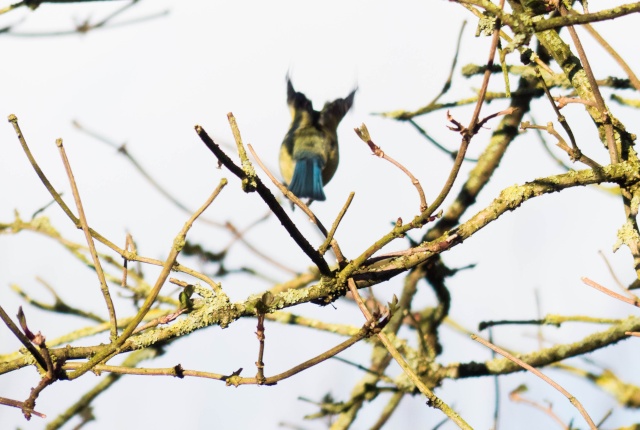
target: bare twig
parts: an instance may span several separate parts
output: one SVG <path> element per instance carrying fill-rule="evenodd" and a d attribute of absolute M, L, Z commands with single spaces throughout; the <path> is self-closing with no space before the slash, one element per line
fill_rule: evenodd
<path fill-rule="evenodd" d="M 426 106 L 431 106 L 435 104 L 444 94 L 446 94 L 451 87 L 453 76 L 459 55 L 460 49 L 463 33 L 467 23 L 466 19 L 462 24 L 459 32 L 455 51 L 452 62 L 447 79 L 441 90 L 439 94 L 434 97 L 434 99 Z"/>
<path fill-rule="evenodd" d="M 562 109 L 569 104 L 583 104 L 581 105 L 596 107 L 595 101 L 587 100 L 579 98 L 563 96 L 558 97 L 553 97 L 553 100 L 558 101 L 558 106 L 557 104 L 558 109 Z"/>
<path fill-rule="evenodd" d="M 348 348 L 371 334 L 367 327 L 363 327 L 354 335 L 345 341 L 333 348 L 284 372 L 264 379 L 260 381 L 254 377 L 241 377 L 240 373 L 243 369 L 236 370 L 230 375 L 226 375 L 214 373 L 183 369 L 177 366 L 166 368 L 136 368 L 98 364 L 93 367 L 94 370 L 100 372 L 112 372 L 121 374 L 140 375 L 160 375 L 176 377 L 190 376 L 225 381 L 227 385 L 237 386 L 242 385 L 275 385 L 280 381 L 289 378 L 332 357 Z M 76 370 L 76 372 L 82 369 L 84 364 L 75 362 L 68 362 L 63 367 L 64 370 Z"/>
<path fill-rule="evenodd" d="M 54 366 L 53 362 L 45 341 L 45 336 L 40 332 L 34 334 L 28 327 L 26 317 L 23 312 L 22 307 L 20 307 L 18 312 L 17 317 L 22 329 L 26 336 L 34 345 L 38 346 L 40 353 L 46 364 L 45 371 L 37 386 L 31 389 L 30 395 L 24 403 L 22 411 L 26 419 L 30 420 L 32 412 L 35 407 L 36 401 L 40 393 L 48 386 L 55 382 L 60 376 L 60 369 L 58 365 Z"/>
<path fill-rule="evenodd" d="M 268 218 L 273 213 L 269 210 L 264 215 L 257 219 L 241 230 L 239 230 L 230 222 L 226 222 L 225 226 L 234 236 L 228 245 L 224 248 L 222 252 L 228 251 L 235 241 L 239 241 L 256 255 L 275 267 L 277 267 L 286 272 L 294 275 L 299 272 L 287 266 L 280 261 L 257 248 L 244 238 L 244 235 L 251 229 Z"/>
<path fill-rule="evenodd" d="M 130 233 L 127 233 L 126 236 L 124 249 L 133 253 L 137 253 L 136 245 Z M 128 264 L 129 260 L 124 256 L 122 265 L 123 271 L 121 282 L 121 287 L 126 288 L 127 284 L 128 270 Z"/>
<path fill-rule="evenodd" d="M 609 260 L 603 251 L 599 249 L 598 253 L 602 258 L 608 270 L 614 281 L 618 287 L 630 297 L 634 296 L 620 280 L 612 266 Z"/>
<path fill-rule="evenodd" d="M 42 170 L 33 156 L 18 124 L 18 119 L 14 114 L 10 114 L 8 120 L 12 125 L 25 154 L 37 175 L 55 201 L 67 216 L 74 224 L 77 228 L 81 228 L 80 220 L 76 217 L 67 205 L 62 199 L 60 194 L 55 189 Z M 122 256 L 128 255 L 126 251 L 121 249 L 94 230 L 90 228 L 91 236 Z"/>
<path fill-rule="evenodd" d="M 570 158 L 573 160 L 577 159 L 579 154 L 580 154 L 580 150 L 577 145 L 574 135 L 565 117 L 561 114 L 559 109 L 563 106 L 556 106 L 554 99 L 551 94 L 547 86 L 545 81 L 540 72 L 538 68 L 535 68 L 536 74 L 544 90 L 547 97 L 550 102 L 559 122 L 565 130 L 571 142 L 572 148 L 574 155 Z"/>
<path fill-rule="evenodd" d="M 44 358 L 31 342 L 29 338 L 25 335 L 11 319 L 0 305 L 0 318 L 7 326 L 10 330 L 18 339 L 23 345 L 31 354 L 34 358 L 38 364 L 43 370 L 47 370 L 47 363 Z"/>
<path fill-rule="evenodd" d="M 111 330 L 110 335 L 111 343 L 115 341 L 118 335 L 117 330 L 117 322 L 116 313 L 106 281 L 103 269 L 97 254 L 94 242 L 90 232 L 77 186 L 72 170 L 63 145 L 62 139 L 57 139 L 56 142 L 72 189 L 72 193 L 75 201 L 78 212 L 80 224 L 84 233 L 100 285 L 101 291 L 105 300 L 111 324 Z"/>
<path fill-rule="evenodd" d="M 48 304 L 32 298 L 23 290 L 18 286 L 14 284 L 9 287 L 28 303 L 40 309 L 52 312 L 75 315 L 92 320 L 99 323 L 103 323 L 105 319 L 95 314 L 72 306 L 65 302 L 57 293 L 53 287 L 40 277 L 36 277 L 36 280 L 46 288 L 53 296 L 54 300 L 54 304 Z"/>
<path fill-rule="evenodd" d="M 582 277 L 581 279 L 585 284 L 602 292 L 612 297 L 637 307 L 640 307 L 640 301 L 637 297 L 629 298 L 614 292 L 607 288 L 586 277 Z"/>
<path fill-rule="evenodd" d="M 121 144 L 114 141 L 93 130 L 89 129 L 78 121 L 74 119 L 73 124 L 77 129 L 116 150 L 126 158 L 132 165 L 155 189 L 175 206 L 179 209 L 186 213 L 190 214 L 194 211 L 189 208 L 176 197 L 163 187 L 153 177 L 131 153 L 127 148 L 126 142 Z M 294 274 L 297 272 L 271 257 L 257 248 L 244 238 L 244 234 L 251 228 L 268 217 L 272 211 L 268 211 L 265 216 L 259 218 L 248 226 L 241 230 L 237 228 L 230 222 L 220 222 L 203 216 L 198 219 L 201 222 L 215 227 L 227 229 L 234 237 L 224 249 L 229 249 L 235 242 L 239 241 L 255 254 L 269 263 L 280 268 L 284 271 Z"/>
<path fill-rule="evenodd" d="M 77 129 L 112 148 L 116 149 L 118 153 L 123 155 L 142 176 L 151 185 L 163 196 L 176 207 L 186 213 L 190 214 L 194 211 L 189 208 L 160 184 L 142 165 L 132 154 L 127 148 L 126 143 L 118 143 L 93 130 L 89 129 L 78 121 L 74 119 L 73 124 Z M 224 248 L 229 249 L 235 242 L 239 241 L 255 254 L 271 264 L 278 267 L 287 272 L 296 274 L 296 271 L 284 265 L 258 249 L 245 239 L 244 235 L 250 228 L 266 218 L 272 212 L 268 211 L 266 216 L 260 218 L 249 226 L 240 231 L 230 222 L 220 222 L 203 216 L 198 219 L 198 221 L 215 227 L 227 229 L 233 236 L 233 240 Z"/>
<path fill-rule="evenodd" d="M 324 254 L 330 244 L 335 251 L 334 242 L 337 247 L 337 243 L 334 238 L 335 233 L 341 221 L 349 207 L 356 193 L 351 192 L 341 210 L 334 221 L 330 230 L 327 235 L 325 240 L 319 248 L 319 253 Z M 344 259 L 341 253 L 336 255 L 339 263 L 343 263 Z"/>
<path fill-rule="evenodd" d="M 46 37 L 61 36 L 77 34 L 85 34 L 92 30 L 120 27 L 137 24 L 143 22 L 163 17 L 169 15 L 169 10 L 160 11 L 143 17 L 135 18 L 128 20 L 114 23 L 110 22 L 116 17 L 131 7 L 138 3 L 138 0 L 131 0 L 131 1 L 94 24 L 91 24 L 88 18 L 76 25 L 74 29 L 70 30 L 43 32 L 17 32 L 11 31 L 13 26 L 8 28 L 5 34 L 18 37 Z M 21 6 L 27 6 L 32 7 L 41 3 L 76 3 L 91 1 L 102 1 L 100 0 L 39 0 L 36 2 L 32 0 L 30 1 L 23 1 L 7 7 L 0 10 L 0 15 Z"/>
<path fill-rule="evenodd" d="M 47 424 L 47 430 L 56 430 L 60 428 L 67 422 L 76 415 L 81 414 L 89 408 L 92 401 L 99 395 L 104 392 L 120 379 L 121 374 L 117 373 L 111 373 L 99 381 L 96 385 L 81 396 L 80 398 L 54 419 Z M 161 348 L 146 348 L 146 349 L 133 352 L 124 359 L 120 367 L 123 369 L 135 369 L 135 366 L 142 361 L 154 358 L 162 353 Z M 78 365 L 72 369 L 78 368 L 81 363 L 72 363 Z M 67 366 L 67 371 L 73 367 Z M 102 369 L 96 369 L 97 372 L 102 371 Z"/>
<path fill-rule="evenodd" d="M 283 226 L 305 254 L 314 262 L 323 275 L 330 275 L 331 271 L 328 265 L 321 255 L 316 251 L 298 229 L 293 222 L 287 215 L 281 206 L 268 188 L 262 182 L 259 177 L 255 176 L 249 178 L 244 170 L 235 164 L 209 136 L 201 126 L 196 125 L 195 130 L 203 142 L 223 165 L 229 169 L 236 176 L 243 181 L 246 190 L 249 192 L 251 187 L 255 187 L 255 190 L 276 216 Z"/>
<path fill-rule="evenodd" d="M 403 165 L 387 155 L 382 149 L 373 142 L 365 124 L 363 123 L 359 128 L 355 128 L 354 130 L 360 139 L 368 145 L 374 155 L 380 158 L 385 159 L 397 167 L 408 176 L 419 194 L 420 202 L 420 213 L 424 212 L 427 208 L 427 204 L 424 192 L 417 178 L 406 168 Z"/>
<path fill-rule="evenodd" d="M 468 127 L 461 130 L 462 140 L 455 160 L 448 177 L 441 191 L 431 205 L 422 213 L 421 217 L 423 220 L 429 217 L 440 207 L 451 190 L 456 179 L 465 156 L 472 137 L 478 132 L 478 121 L 481 109 L 487 90 L 495 54 L 500 38 L 500 23 L 498 19 L 493 35 L 487 62 L 487 68 L 484 74 L 482 85 L 479 91 L 477 101 Z M 504 0 L 500 0 L 500 11 L 504 4 Z"/>
<path fill-rule="evenodd" d="M 456 151 L 452 151 L 447 148 L 443 146 L 429 135 L 424 129 L 417 124 L 413 118 L 407 120 L 420 134 L 432 143 L 439 149 L 444 152 L 448 154 L 455 160 L 457 153 Z M 470 157 L 464 157 L 464 161 L 473 162 L 477 162 L 478 159 Z"/>
<path fill-rule="evenodd" d="M 0 397 L 0 404 L 21 409 L 22 411 L 26 411 L 31 414 L 35 415 L 41 418 L 46 418 L 45 414 L 41 413 L 27 407 L 25 402 L 15 400 L 2 397 Z"/>
<path fill-rule="evenodd" d="M 482 105 L 484 102 L 484 97 L 487 91 L 489 80 L 491 76 L 491 70 L 494 63 L 495 54 L 500 38 L 500 31 L 501 23 L 499 17 L 498 17 L 492 37 L 491 45 L 489 51 L 489 56 L 487 62 L 482 84 L 478 94 L 478 99 L 467 130 L 474 131 L 478 122 Z M 500 4 L 499 9 L 502 10 L 504 6 L 504 0 L 500 0 Z"/>
<path fill-rule="evenodd" d="M 392 394 L 391 398 L 390 398 L 380 414 L 377 421 L 370 427 L 370 430 L 379 430 L 383 428 L 389 419 L 396 410 L 404 396 L 404 392 L 397 392 Z M 446 418 L 444 421 L 445 422 L 449 421 Z"/>
<path fill-rule="evenodd" d="M 572 148 L 568 146 L 566 142 L 553 126 L 553 123 L 549 122 L 546 126 L 533 125 L 527 121 L 523 121 L 519 127 L 523 130 L 529 129 L 544 130 L 553 136 L 558 140 L 555 146 L 557 146 L 567 153 L 572 161 L 579 161 L 592 168 L 601 168 L 602 166 L 598 163 L 585 155 L 575 146 Z"/>
<path fill-rule="evenodd" d="M 176 311 L 171 313 L 154 319 L 143 325 L 138 327 L 134 330 L 132 334 L 136 334 L 148 329 L 155 327 L 161 324 L 167 324 L 173 321 L 177 318 L 182 314 L 189 310 L 185 308 L 181 308 Z"/>
<path fill-rule="evenodd" d="M 610 157 L 611 164 L 620 162 L 620 155 L 619 150 L 616 145 L 613 127 L 609 113 L 602 96 L 584 49 L 575 29 L 571 24 L 567 28 L 573 41 L 592 91 L 596 104 L 604 123 L 606 137 L 606 141 Z M 558 9 L 563 18 L 571 18 L 568 14 L 568 12 L 563 3 L 559 3 Z"/>
<path fill-rule="evenodd" d="M 179 253 L 184 245 L 187 233 L 199 215 L 206 210 L 228 182 L 224 177 L 210 196 L 206 201 L 191 217 L 185 224 L 174 240 L 174 243 L 158 277 L 154 286 L 137 313 L 120 336 L 116 341 L 105 347 L 77 370 L 73 373 L 69 375 L 69 379 L 74 379 L 82 375 L 93 368 L 95 365 L 112 356 L 117 350 L 133 333 L 138 325 L 144 318 L 151 308 L 175 263 Z M 217 294 L 222 294 L 219 290 Z"/>
<path fill-rule="evenodd" d="M 558 415 L 554 413 L 551 404 L 545 407 L 531 400 L 524 398 L 520 393 L 527 388 L 521 385 L 514 390 L 509 394 L 509 399 L 516 403 L 523 403 L 531 406 L 541 411 L 549 416 L 561 426 L 564 430 L 570 430 L 570 428 L 562 421 Z"/>
<path fill-rule="evenodd" d="M 265 314 L 262 312 L 258 312 L 257 319 L 257 324 L 256 335 L 259 342 L 259 349 L 258 358 L 255 364 L 256 364 L 257 370 L 256 379 L 259 385 L 264 384 L 266 380 L 264 373 L 264 367 L 265 367 L 263 359 L 264 359 L 265 337 L 265 329 L 264 324 Z M 269 292 L 263 295 L 263 301 L 267 297 L 271 297 Z"/>
<path fill-rule="evenodd" d="M 632 85 L 636 90 L 640 91 L 640 80 L 632 69 L 609 43 L 596 31 L 592 25 L 588 24 L 584 24 L 582 27 L 593 37 L 618 64 L 628 76 Z M 573 15 L 578 15 L 578 13 L 574 8 L 568 12 Z"/>
<path fill-rule="evenodd" d="M 472 430 L 472 428 L 452 409 L 434 394 L 408 364 L 383 331 L 377 329 L 376 335 L 409 378 L 415 385 L 428 399 L 427 405 L 439 409 L 462 429 Z M 367 308 L 359 294 L 355 281 L 351 277 L 348 280 L 348 288 L 361 311 L 367 320 L 366 324 L 369 325 L 377 326 L 378 322 Z"/>
<path fill-rule="evenodd" d="M 303 202 L 275 177 L 261 160 L 253 148 L 251 144 L 246 145 L 262 170 L 264 171 L 272 182 L 290 201 L 301 209 L 318 228 L 325 238 L 330 238 L 329 242 L 339 262 L 344 260 L 344 257 L 336 240 L 333 239 L 333 235 L 328 232 L 323 224 L 311 210 L 308 205 Z M 320 247 L 318 252 L 322 256 L 327 251 Z"/>
<path fill-rule="evenodd" d="M 561 386 L 538 370 L 499 347 L 475 335 L 471 335 L 471 338 L 501 355 L 517 364 L 542 379 L 557 390 L 561 392 L 564 396 L 568 398 L 571 403 L 578 410 L 592 430 L 597 430 L 597 428 L 592 420 L 578 399 L 576 398 Z"/>
<path fill-rule="evenodd" d="M 72 123 L 77 129 L 86 134 L 116 150 L 120 154 L 124 156 L 145 180 L 163 196 L 179 209 L 186 213 L 190 214 L 194 211 L 189 208 L 161 185 L 151 175 L 133 155 L 129 151 L 126 143 L 118 144 L 99 133 L 86 127 L 76 120 Z M 218 227 L 224 227 L 224 224 L 217 221 L 211 220 L 203 216 L 199 221 Z"/>

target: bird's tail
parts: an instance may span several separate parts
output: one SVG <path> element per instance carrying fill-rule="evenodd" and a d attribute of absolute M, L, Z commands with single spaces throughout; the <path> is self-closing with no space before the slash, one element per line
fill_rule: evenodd
<path fill-rule="evenodd" d="M 288 186 L 289 190 L 299 198 L 309 197 L 313 200 L 323 201 L 327 199 L 323 191 L 322 170 L 321 161 L 317 158 L 306 158 L 297 160 L 291 182 Z"/>

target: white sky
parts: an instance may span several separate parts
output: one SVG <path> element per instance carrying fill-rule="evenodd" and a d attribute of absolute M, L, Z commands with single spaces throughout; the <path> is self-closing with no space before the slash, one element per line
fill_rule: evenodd
<path fill-rule="evenodd" d="M 115 242 L 123 245 L 125 232 L 132 232 L 142 255 L 163 259 L 187 215 L 167 202 L 117 152 L 73 128 L 72 119 L 126 146 L 151 174 L 190 208 L 199 206 L 223 176 L 231 182 L 205 216 L 244 227 L 266 211 L 257 195 L 244 195 L 230 172 L 216 169 L 216 161 L 197 137 L 192 126 L 200 123 L 220 144 L 233 142 L 225 114 L 234 112 L 244 139 L 276 173 L 278 148 L 289 124 L 284 77 L 289 70 L 295 87 L 315 102 L 316 108 L 358 86 L 355 104 L 340 126 L 341 166 L 326 190 L 328 200 L 312 207 L 329 226 L 351 190 L 357 195 L 336 235 L 347 258 L 353 258 L 390 229 L 390 221 L 414 217 L 420 203 L 410 182 L 390 165 L 372 156 L 351 130 L 365 121 L 375 142 L 419 177 L 429 200 L 435 198 L 451 166 L 451 159 L 419 137 L 409 125 L 370 115 L 374 112 L 418 108 L 433 98 L 445 81 L 462 20 L 469 19 L 458 65 L 486 62 L 489 39 L 472 39 L 476 22 L 461 6 L 445 1 L 364 1 L 178 2 L 146 0 L 118 18 L 118 22 L 170 10 L 167 16 L 133 25 L 62 37 L 16 37 L 0 34 L 1 66 L 0 114 L 16 113 L 31 149 L 51 181 L 72 202 L 69 186 L 54 141 L 62 137 L 76 177 L 90 225 Z M 598 252 L 603 249 L 626 284 L 634 279 L 628 250 L 610 253 L 623 219 L 622 205 L 592 188 L 535 199 L 443 256 L 451 268 L 477 263 L 475 270 L 462 272 L 450 281 L 453 304 L 450 317 L 473 331 L 483 319 L 536 319 L 535 290 L 539 292 L 542 312 L 621 318 L 635 311 L 580 284 L 581 275 L 614 286 Z M 302 416 L 316 412 L 314 405 L 297 400 L 300 395 L 317 401 L 327 392 L 344 401 L 362 372 L 332 360 L 273 387 L 227 388 L 219 381 L 140 377 L 124 378 L 92 404 L 97 420 L 87 428 L 276 428 L 281 421 L 311 429 L 326 428 L 324 422 L 305 422 Z M 50 241 L 29 233 L 0 237 L 0 304 L 13 316 L 22 302 L 8 287 L 15 283 L 44 301 L 49 294 L 33 278 L 42 276 L 68 301 L 105 315 L 95 276 Z M 210 328 L 171 345 L 162 359 L 142 364 L 160 368 L 180 363 L 186 368 L 228 374 L 240 367 L 252 375 L 256 358 L 255 322 L 246 319 L 225 330 Z M 51 199 L 28 163 L 9 124 L 0 127 L 0 222 L 9 222 L 17 209 L 25 219 Z M 467 217 L 486 205 L 506 186 L 561 172 L 531 132 L 513 143 L 493 180 Z M 276 374 L 341 342 L 339 337 L 267 323 L 267 374 Z M 36 12 L 16 11 L 1 17 L 0 26 L 24 21 L 15 32 L 63 31 L 88 17 L 98 21 L 121 4 L 99 2 L 82 5 L 42 5 Z M 477 429 L 490 427 L 493 404 L 492 380 L 447 381 L 437 393 Z M 250 231 L 247 238 L 259 248 L 285 259 L 288 265 L 302 272 L 311 264 L 273 219 Z M 36 409 L 54 417 L 100 379 L 87 374 L 79 382 L 55 384 L 39 397 Z M 501 379 L 503 394 L 525 382 L 532 398 L 549 400 L 563 419 L 584 426 L 576 410 L 556 392 L 522 373 Z M 596 26 L 636 71 L 640 69 L 637 44 L 628 37 L 639 20 L 634 16 Z M 431 428 L 444 417 L 418 397 L 404 400 L 388 428 Z M 489 352 L 445 327 L 441 363 L 488 359 Z M 548 370 L 581 400 L 596 421 L 617 404 L 577 379 Z M 638 385 L 640 378 L 624 371 L 636 363 L 637 342 L 630 340 L 591 356 Z M 585 154 L 605 163 L 606 155 L 579 105 L 564 109 Z M 53 315 L 26 306 L 30 325 L 52 339 L 87 322 Z M 502 428 L 538 429 L 549 419 L 524 406 L 502 400 Z M 334 322 L 363 323 L 355 306 L 340 300 L 335 308 L 304 305 L 291 311 Z M 495 329 L 495 341 L 524 352 L 537 348 L 534 326 Z M 2 377 L 0 396 L 25 399 L 38 377 L 32 368 Z M 446 128 L 445 112 L 437 112 L 418 121 L 445 146 L 455 150 L 459 137 Z M 223 280 L 223 286 L 233 300 L 240 300 L 271 285 L 238 275 Z M 281 282 L 288 275 L 255 260 L 241 244 L 229 254 L 228 267 L 250 265 Z M 229 241 L 229 234 L 200 224 L 193 228 L 190 238 L 217 251 Z M 583 32 L 597 77 L 623 74 Z M 599 327 L 569 324 L 559 329 L 544 329 L 549 342 L 576 340 Z M 26 423 L 17 409 L 0 408 L 2 428 L 43 428 L 40 418 Z M 55 226 L 75 241 L 85 242 L 59 209 L 46 210 Z M 463 79 L 456 72 L 453 90 L 443 100 L 472 95 L 480 81 Z M 363 409 L 354 428 L 368 428 L 387 400 L 384 396 Z M 377 298 L 385 300 L 400 290 L 401 277 L 373 288 Z M 614 104 L 611 109 L 636 134 L 637 113 Z M 617 410 L 607 423 L 610 428 L 640 420 L 638 414 Z M 363 343 L 341 355 L 366 366 L 370 348 Z M 20 347 L 7 329 L 0 329 L 0 354 Z M 485 129 L 474 140 L 469 155 L 479 155 L 491 133 Z M 320 238 L 298 211 L 292 217 L 317 244 Z M 537 102 L 536 121 L 554 121 L 545 102 Z M 429 288 L 423 284 L 415 307 L 434 304 Z M 495 102 L 483 109 L 485 114 L 503 109 L 507 102 Z M 462 123 L 468 122 L 469 108 L 452 111 Z M 615 2 L 590 1 L 591 10 L 609 7 Z M 407 242 L 397 241 L 388 250 L 405 248 Z M 502 82 L 496 77 L 491 88 L 500 92 Z M 129 308 L 122 300 L 120 316 Z M 156 270 L 145 268 L 151 280 Z"/>

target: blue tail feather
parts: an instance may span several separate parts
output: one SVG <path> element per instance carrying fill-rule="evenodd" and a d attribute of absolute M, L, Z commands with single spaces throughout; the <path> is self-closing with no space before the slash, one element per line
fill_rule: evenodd
<path fill-rule="evenodd" d="M 314 200 L 323 201 L 326 199 L 323 189 L 322 172 L 319 159 L 314 158 L 303 159 L 297 160 L 291 182 L 288 186 L 289 190 L 299 198 L 307 197 Z"/>

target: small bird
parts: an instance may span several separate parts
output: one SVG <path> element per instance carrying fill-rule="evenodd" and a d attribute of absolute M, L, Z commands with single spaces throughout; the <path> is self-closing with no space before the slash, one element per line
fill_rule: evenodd
<path fill-rule="evenodd" d="M 321 111 L 315 111 L 310 100 L 302 93 L 295 91 L 289 77 L 287 77 L 287 103 L 290 109 L 292 117 L 291 125 L 281 145 L 279 163 L 282 176 L 290 191 L 299 198 L 307 197 L 313 200 L 323 201 L 326 199 L 323 188 L 335 174 L 339 160 L 337 133 L 337 128 L 340 122 L 353 104 L 356 88 L 345 98 L 326 103 Z"/>

